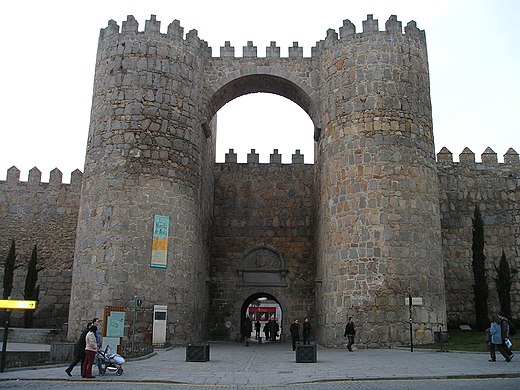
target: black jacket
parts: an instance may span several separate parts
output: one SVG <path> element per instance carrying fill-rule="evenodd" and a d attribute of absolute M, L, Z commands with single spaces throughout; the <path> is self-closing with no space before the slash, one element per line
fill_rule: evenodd
<path fill-rule="evenodd" d="M 252 330 L 252 321 L 247 319 L 245 319 L 242 321 L 241 328 L 241 335 L 244 336 L 248 336 L 251 334 Z"/>
<path fill-rule="evenodd" d="M 354 335 L 356 334 L 356 330 L 354 324 L 355 323 L 353 323 L 348 322 L 345 328 L 344 337 L 345 337 L 348 335 Z"/>
<path fill-rule="evenodd" d="M 299 331 L 300 329 L 299 324 L 294 323 L 290 325 L 290 333 L 292 337 L 292 338 L 299 339 Z"/>
<path fill-rule="evenodd" d="M 305 322 L 304 320 L 303 325 L 303 335 L 306 336 L 310 335 L 311 327 L 311 326 L 310 322 Z"/>
<path fill-rule="evenodd" d="M 85 356 L 86 340 L 86 334 L 90 331 L 87 327 L 81 334 L 75 346 L 74 352 L 75 356 L 80 357 L 81 357 Z"/>

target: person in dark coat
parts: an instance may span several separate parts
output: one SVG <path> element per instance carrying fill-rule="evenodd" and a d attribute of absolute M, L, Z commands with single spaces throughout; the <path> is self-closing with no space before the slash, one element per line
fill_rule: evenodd
<path fill-rule="evenodd" d="M 273 319 L 272 324 L 271 331 L 271 337 L 272 341 L 276 341 L 280 327 L 279 329 L 279 325 L 276 319 Z"/>
<path fill-rule="evenodd" d="M 294 352 L 296 349 L 296 343 L 299 342 L 300 325 L 299 324 L 298 320 L 296 319 L 290 326 L 289 330 L 291 335 L 292 341 L 292 348 Z"/>
<path fill-rule="evenodd" d="M 81 361 L 81 371 L 82 377 L 84 376 L 83 369 L 83 363 L 85 359 L 85 352 L 86 342 L 85 338 L 90 329 L 91 323 L 89 322 L 86 327 L 81 334 L 75 346 L 74 351 L 74 358 L 69 366 L 65 371 L 68 376 L 72 376 L 71 373 L 74 367 Z"/>
<path fill-rule="evenodd" d="M 275 330 L 274 323 L 274 319 L 272 318 L 270 318 L 267 324 L 268 329 L 269 333 L 269 338 L 267 339 L 273 341 L 273 337 Z"/>
<path fill-rule="evenodd" d="M 356 333 L 356 329 L 352 318 L 350 316 L 344 332 L 344 337 L 347 337 L 348 340 L 347 345 L 348 350 L 352 352 L 352 346 L 354 343 L 354 338 Z"/>
<path fill-rule="evenodd" d="M 251 334 L 253 329 L 252 320 L 248 317 L 247 317 L 242 321 L 241 328 L 241 335 L 245 342 L 245 346 L 249 346 Z"/>
<path fill-rule="evenodd" d="M 302 327 L 303 327 L 303 345 L 307 345 L 310 344 L 310 339 L 311 325 L 308 317 L 307 316 L 304 320 Z"/>
<path fill-rule="evenodd" d="M 264 331 L 266 341 L 270 339 L 270 322 L 268 321 L 264 324 L 263 333 Z"/>
<path fill-rule="evenodd" d="M 502 348 L 506 353 L 507 354 L 506 361 L 511 361 L 511 360 L 514 356 L 514 354 L 511 349 L 506 343 L 507 342 L 505 341 L 510 339 L 510 325 L 509 321 L 502 312 L 499 312 L 497 316 L 500 322 L 499 322 L 501 330 L 502 344 Z"/>
<path fill-rule="evenodd" d="M 261 324 L 259 320 L 257 320 L 255 324 L 256 338 L 257 340 L 261 340 Z"/>

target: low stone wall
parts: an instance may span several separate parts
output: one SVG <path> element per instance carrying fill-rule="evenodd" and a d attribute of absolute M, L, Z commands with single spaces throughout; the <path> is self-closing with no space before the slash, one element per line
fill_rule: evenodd
<path fill-rule="evenodd" d="M 60 342 L 51 344 L 50 351 L 6 351 L 6 361 L 5 368 L 13 368 L 37 366 L 64 363 L 68 363 L 72 361 L 75 343 Z"/>
<path fill-rule="evenodd" d="M 18 328 L 10 327 L 8 330 L 8 342 L 42 344 L 48 344 L 50 339 L 55 331 L 52 329 L 28 328 Z M 3 327 L 0 331 L 0 337 L 3 339 L 4 330 Z"/>
<path fill-rule="evenodd" d="M 74 354 L 75 343 L 65 342 L 59 342 L 51 344 L 50 355 L 50 361 L 53 363 L 71 362 L 73 358 Z"/>
<path fill-rule="evenodd" d="M 9 369 L 10 368 L 28 367 L 33 366 L 46 365 L 51 363 L 50 355 L 50 351 L 6 351 L 6 359 L 5 368 Z"/>

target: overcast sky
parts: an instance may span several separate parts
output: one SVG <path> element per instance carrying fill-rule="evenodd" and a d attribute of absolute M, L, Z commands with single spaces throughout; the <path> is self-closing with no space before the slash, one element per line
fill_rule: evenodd
<path fill-rule="evenodd" d="M 466 145 L 474 152 L 477 160 L 488 145 L 497 153 L 499 163 L 510 146 L 520 153 L 519 89 L 520 85 L 520 0 L 473 0 L 401 1 L 397 0 L 331 1 L 195 1 L 113 0 L 65 1 L 19 0 L 0 2 L 2 32 L 0 66 L 0 133 L 0 181 L 5 179 L 7 169 L 15 164 L 21 171 L 21 180 L 27 180 L 28 171 L 35 166 L 42 170 L 42 181 L 47 181 L 51 170 L 58 167 L 63 173 L 64 182 L 70 182 L 70 173 L 75 169 L 83 170 L 90 115 L 96 52 L 100 29 L 112 18 L 121 26 L 127 15 L 135 15 L 141 32 L 151 14 L 157 15 L 163 34 L 174 19 L 179 19 L 185 34 L 195 28 L 200 38 L 208 42 L 216 57 L 225 41 L 230 41 L 237 56 L 242 56 L 242 48 L 251 40 L 258 49 L 258 57 L 265 57 L 265 48 L 274 40 L 281 49 L 281 56 L 287 56 L 288 48 L 297 40 L 307 58 L 318 41 L 324 39 L 328 28 L 338 31 L 344 19 L 350 19 L 360 33 L 367 14 L 373 14 L 381 31 L 390 15 L 396 15 L 404 26 L 412 19 L 426 32 L 429 60 L 436 152 L 445 146 L 454 154 L 455 161 Z M 305 112 L 289 100 L 274 95 L 256 94 L 237 98 L 218 111 L 217 161 L 222 162 L 228 149 L 233 147 L 242 163 L 253 147 L 260 155 L 260 162 L 268 162 L 270 153 L 276 148 L 283 156 L 283 162 L 288 164 L 295 149 L 301 149 L 307 164 L 313 161 L 313 125 Z"/>

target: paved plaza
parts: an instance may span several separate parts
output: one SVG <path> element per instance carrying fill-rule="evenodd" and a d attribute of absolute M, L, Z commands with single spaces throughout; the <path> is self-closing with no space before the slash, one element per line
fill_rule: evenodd
<path fill-rule="evenodd" d="M 317 346 L 317 363 L 296 363 L 295 353 L 292 351 L 290 343 L 273 343 L 253 344 L 248 347 L 232 342 L 210 342 L 210 360 L 206 362 L 186 362 L 186 348 L 176 347 L 166 350 L 158 350 L 147 358 L 128 361 L 123 365 L 124 372 L 120 377 L 110 372 L 103 376 L 97 375 L 97 369 L 93 370 L 96 377 L 95 382 L 139 382 L 214 385 L 264 386 L 376 379 L 389 380 L 404 379 L 497 378 L 520 378 L 520 356 L 515 357 L 512 362 L 508 363 L 500 359 L 494 363 L 488 362 L 488 354 L 482 353 L 445 352 L 414 349 L 413 353 L 408 349 L 361 349 L 350 352 L 345 349 L 334 349 Z M 84 382 L 89 380 L 81 379 L 79 366 L 72 371 L 73 377 L 68 377 L 64 371 L 68 364 L 55 365 L 57 366 L 6 370 L 0 377 L 0 381 L 19 380 L 59 380 Z"/>

